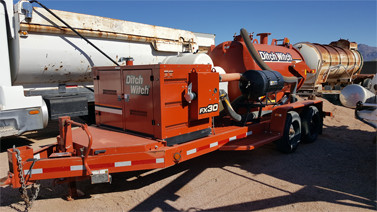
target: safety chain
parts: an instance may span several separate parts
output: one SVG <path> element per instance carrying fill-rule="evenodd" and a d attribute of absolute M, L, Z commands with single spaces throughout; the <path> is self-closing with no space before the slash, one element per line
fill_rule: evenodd
<path fill-rule="evenodd" d="M 31 190 L 32 194 L 34 193 L 34 195 L 32 195 L 31 201 L 27 193 L 26 185 L 24 175 L 23 177 L 24 171 L 23 173 L 22 159 L 20 156 L 20 151 L 14 147 L 13 148 L 13 152 L 14 150 L 17 154 L 16 157 L 20 175 L 19 173 L 21 184 L 19 191 L 21 195 L 21 198 L 23 198 L 26 204 L 26 209 L 31 208 L 35 199 L 37 198 L 40 188 L 40 187 L 38 184 L 35 189 L 35 184 L 33 184 Z M 31 170 L 28 171 L 31 172 Z M 28 174 L 31 175 L 31 173 Z"/>

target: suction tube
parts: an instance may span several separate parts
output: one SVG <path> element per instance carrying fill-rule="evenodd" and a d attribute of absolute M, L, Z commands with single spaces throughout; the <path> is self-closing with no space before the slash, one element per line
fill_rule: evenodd
<path fill-rule="evenodd" d="M 240 31 L 240 33 L 250 54 L 259 67 L 263 70 L 268 70 L 272 71 L 272 69 L 263 61 L 254 47 L 252 43 L 248 33 L 246 29 L 242 28 Z M 296 93 L 297 89 L 298 81 L 297 77 L 287 77 L 283 76 L 284 82 L 287 83 L 292 84 L 294 83 L 295 84 L 293 90 L 291 90 L 291 101 L 292 103 L 296 101 Z"/>
<path fill-rule="evenodd" d="M 298 78 L 296 77 L 287 77 L 283 76 L 284 82 L 289 83 L 295 84 L 293 90 L 291 90 L 291 103 L 297 102 L 296 101 L 296 94 L 298 82 Z"/>
<path fill-rule="evenodd" d="M 237 114 L 232 107 L 226 92 L 225 91 L 221 89 L 220 92 L 220 98 L 222 101 L 222 103 L 227 114 L 234 120 L 238 122 L 242 120 L 242 119 L 241 115 Z"/>
<path fill-rule="evenodd" d="M 240 33 L 250 54 L 259 67 L 263 70 L 268 70 L 272 71 L 272 69 L 263 61 L 254 47 L 252 43 L 248 33 L 246 29 L 242 28 L 240 31 Z"/>

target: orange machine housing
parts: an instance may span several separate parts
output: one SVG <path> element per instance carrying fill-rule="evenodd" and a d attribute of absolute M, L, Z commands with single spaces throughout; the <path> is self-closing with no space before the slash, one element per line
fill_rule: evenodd
<path fill-rule="evenodd" d="M 169 146 L 175 144 L 211 135 L 212 117 L 219 115 L 218 105 L 219 101 L 219 74 L 211 70 L 211 65 L 176 65 L 160 64 L 158 65 L 149 65 L 94 67 L 93 72 L 95 88 L 95 97 L 96 125 L 135 133 L 139 135 L 165 140 Z M 190 103 L 185 100 L 185 93 L 187 93 L 188 85 L 192 83 L 192 92 L 196 93 L 196 98 Z"/>

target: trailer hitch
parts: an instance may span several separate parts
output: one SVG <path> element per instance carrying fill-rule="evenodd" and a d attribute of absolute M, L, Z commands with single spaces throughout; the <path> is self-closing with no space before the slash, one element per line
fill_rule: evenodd
<path fill-rule="evenodd" d="M 12 185 L 12 183 L 13 173 L 12 173 L 8 171 L 8 175 L 7 176 L 0 179 L 0 187 L 7 185 Z"/>
<path fill-rule="evenodd" d="M 24 201 L 26 205 L 26 209 L 31 208 L 35 199 L 37 198 L 40 189 L 40 185 L 33 183 L 31 188 L 32 196 L 33 197 L 29 198 L 26 187 L 28 183 L 25 181 L 23 167 L 22 159 L 20 155 L 20 150 L 16 149 L 14 145 L 13 147 L 13 152 L 16 152 L 16 157 L 19 171 L 20 183 L 21 181 L 21 186 L 19 189 L 19 191 L 21 195 L 21 197 Z M 31 168 L 27 174 L 29 174 L 29 179 L 31 178 L 31 174 L 32 166 Z M 9 177 L 12 177 L 12 175 L 9 175 Z M 34 160 L 33 164 L 33 166 L 35 162 Z"/>

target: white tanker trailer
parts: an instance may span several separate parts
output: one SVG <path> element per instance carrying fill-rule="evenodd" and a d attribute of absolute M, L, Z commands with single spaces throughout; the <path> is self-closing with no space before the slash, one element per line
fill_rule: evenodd
<path fill-rule="evenodd" d="M 95 66 L 109 66 L 124 65 L 131 60 L 135 65 L 142 64 L 156 64 L 163 61 L 166 57 L 176 55 L 181 52 L 191 52 L 206 51 L 214 42 L 215 35 L 150 25 L 70 12 L 54 10 L 38 7 L 33 7 L 31 3 L 40 3 L 36 1 L 22 0 L 15 4 L 9 0 L 0 0 L 1 4 L 0 9 L 0 60 L 1 66 L 0 73 L 0 137 L 19 135 L 23 132 L 45 128 L 49 119 L 56 119 L 60 116 L 86 116 L 94 103 L 93 82 L 91 68 Z M 79 36 L 76 32 L 83 36 Z"/>

